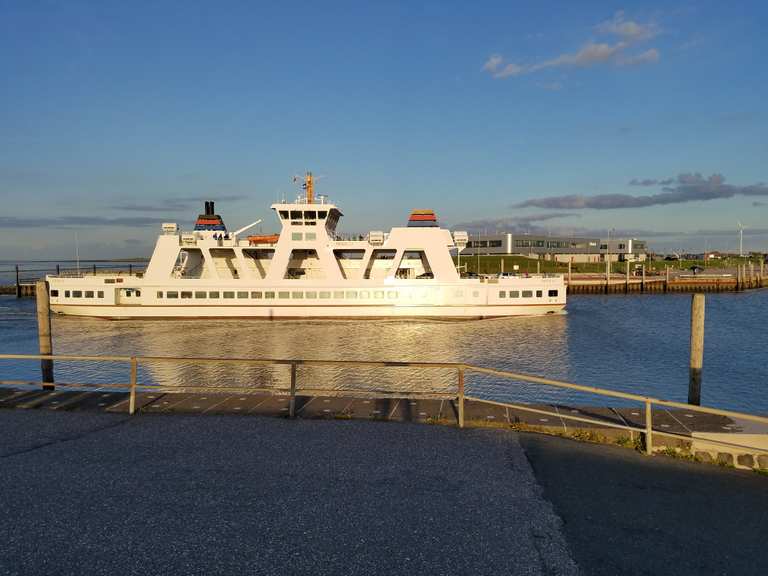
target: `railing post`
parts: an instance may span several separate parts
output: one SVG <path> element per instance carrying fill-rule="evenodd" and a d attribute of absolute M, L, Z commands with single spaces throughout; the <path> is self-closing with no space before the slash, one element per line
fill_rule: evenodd
<path fill-rule="evenodd" d="M 295 362 L 292 362 L 291 365 L 290 395 L 289 410 L 289 417 L 294 419 L 295 415 L 296 384 L 297 366 Z"/>
<path fill-rule="evenodd" d="M 458 368 L 458 422 L 459 428 L 464 428 L 464 406 L 465 396 L 464 367 L 463 365 Z"/>
<path fill-rule="evenodd" d="M 137 375 L 137 365 L 138 363 L 136 357 L 131 357 L 130 364 L 130 381 L 129 404 L 129 414 L 133 415 L 135 411 L 136 397 Z"/>
<path fill-rule="evenodd" d="M 646 398 L 645 405 L 645 450 L 647 455 L 652 455 L 653 432 L 652 427 L 652 404 L 650 400 Z"/>

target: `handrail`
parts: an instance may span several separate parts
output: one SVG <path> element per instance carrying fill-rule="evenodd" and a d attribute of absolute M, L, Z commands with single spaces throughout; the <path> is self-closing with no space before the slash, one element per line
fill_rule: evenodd
<path fill-rule="evenodd" d="M 442 392 L 421 392 L 314 388 L 301 390 L 320 394 L 333 393 L 400 394 L 411 397 L 458 398 L 458 426 L 464 428 L 464 400 L 470 400 L 614 428 L 624 429 L 645 434 L 646 453 L 652 453 L 652 434 L 682 439 L 691 438 L 684 435 L 653 429 L 652 405 L 672 407 L 709 414 L 768 424 L 768 417 L 735 411 L 688 404 L 653 397 L 567 382 L 528 374 L 483 367 L 459 362 L 430 362 L 266 358 L 226 358 L 159 356 L 0 354 L 0 359 L 106 362 L 128 363 L 130 367 L 130 384 L 58 384 L 64 386 L 119 388 L 129 387 L 129 414 L 135 413 L 136 388 L 161 391 L 171 390 L 250 391 L 289 392 L 291 399 L 290 417 L 295 415 L 295 405 L 297 370 L 298 366 L 385 367 L 405 367 L 425 369 L 457 369 L 457 394 Z M 473 372 L 537 384 L 639 402 L 645 405 L 645 426 L 633 426 L 625 421 L 625 425 L 550 411 L 509 402 L 501 402 L 470 396 L 465 393 L 465 372 Z M 193 385 L 171 386 L 159 384 L 142 384 L 137 382 L 138 364 L 190 362 L 212 364 L 285 365 L 291 368 L 290 388 L 241 386 L 207 386 Z M 716 439 L 702 438 L 705 443 L 741 448 L 747 447 Z M 768 454 L 768 449 L 749 446 L 750 450 Z M 22 383 L 34 384 L 26 381 L 8 381 L 0 380 L 0 384 Z"/>

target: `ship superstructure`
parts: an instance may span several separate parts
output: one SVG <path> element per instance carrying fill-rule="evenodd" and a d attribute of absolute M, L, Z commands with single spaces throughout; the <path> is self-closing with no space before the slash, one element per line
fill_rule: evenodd
<path fill-rule="evenodd" d="M 165 223 L 145 273 L 136 275 L 104 274 L 69 277 L 49 276 L 51 308 L 56 313 L 113 318 L 203 317 L 306 318 L 394 318 L 399 317 L 478 318 L 555 313 L 565 308 L 565 287 L 562 275 L 515 275 L 474 278 L 461 277 L 452 255 L 467 245 L 466 232 L 453 232 L 439 227 L 435 213 L 429 210 L 413 210 L 407 226 L 392 228 L 389 232 L 373 231 L 353 239 L 343 239 L 336 231 L 343 212 L 324 196 L 314 197 L 312 174 L 305 175 L 302 194 L 294 203 L 282 202 L 271 205 L 280 225 L 279 233 L 250 235 L 244 233 L 260 221 L 230 233 L 219 215 L 215 215 L 214 202 L 207 202 L 191 233 L 181 231 L 177 224 Z"/>

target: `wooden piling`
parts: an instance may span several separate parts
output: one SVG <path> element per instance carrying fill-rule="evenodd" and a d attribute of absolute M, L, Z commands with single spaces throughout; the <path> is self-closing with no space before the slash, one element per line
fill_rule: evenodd
<path fill-rule="evenodd" d="M 458 369 L 458 424 L 460 428 L 464 428 L 464 413 L 465 391 L 464 370 L 463 366 Z"/>
<path fill-rule="evenodd" d="M 50 355 L 53 353 L 52 344 L 52 336 L 50 314 L 49 289 L 48 282 L 44 280 L 36 281 L 36 298 L 39 345 L 39 353 L 42 355 Z M 53 361 L 49 359 L 43 359 L 41 362 L 41 369 L 43 389 L 51 390 L 55 388 L 53 384 L 54 378 Z"/>
<path fill-rule="evenodd" d="M 568 284 L 570 287 L 572 280 L 572 259 L 569 259 L 568 264 L 568 277 L 567 275 L 568 280 Z"/>
<path fill-rule="evenodd" d="M 641 267 L 642 276 L 641 281 L 641 292 L 645 292 L 646 284 L 646 269 L 644 263 Z"/>
<path fill-rule="evenodd" d="M 625 287 L 625 293 L 629 293 L 630 273 L 630 263 L 627 259 L 626 263 L 626 268 Z"/>
<path fill-rule="evenodd" d="M 692 295 L 691 310 L 690 360 L 688 400 L 688 404 L 700 405 L 701 401 L 701 391 L 703 360 L 704 338 L 705 300 L 705 295 L 700 293 Z"/>
<path fill-rule="evenodd" d="M 16 297 L 21 299 L 22 295 L 21 286 L 20 282 L 19 267 L 18 265 L 15 265 L 15 279 Z"/>
<path fill-rule="evenodd" d="M 670 274 L 668 265 L 665 265 L 665 277 L 664 292 L 668 292 L 669 288 Z"/>

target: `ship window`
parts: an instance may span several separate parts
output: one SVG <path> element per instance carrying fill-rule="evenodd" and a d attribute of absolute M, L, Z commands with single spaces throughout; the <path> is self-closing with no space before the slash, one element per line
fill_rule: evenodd
<path fill-rule="evenodd" d="M 72 297 L 74 298 L 78 298 L 82 297 L 82 291 L 73 291 L 72 293 Z"/>
<path fill-rule="evenodd" d="M 395 291 L 388 291 L 387 296 L 390 299 L 395 299 L 398 297 L 398 293 Z"/>
<path fill-rule="evenodd" d="M 205 299 L 207 296 L 207 292 L 203 291 L 196 291 L 195 294 L 195 298 L 198 299 Z"/>
<path fill-rule="evenodd" d="M 383 299 L 384 297 L 384 292 L 382 291 L 375 291 L 374 293 L 374 297 L 377 299 Z"/>
<path fill-rule="evenodd" d="M 249 297 L 249 295 L 247 291 L 238 291 L 237 294 L 237 298 L 240 299 L 245 299 Z"/>
<path fill-rule="evenodd" d="M 291 296 L 293 299 L 303 299 L 304 295 L 304 293 L 302 292 L 293 292 L 292 291 Z"/>
<path fill-rule="evenodd" d="M 478 296 L 479 298 L 479 291 L 475 290 L 474 292 L 473 290 L 473 297 L 477 298 Z"/>
<path fill-rule="evenodd" d="M 88 298 L 93 298 L 94 296 L 94 291 L 85 291 L 85 297 Z"/>
<path fill-rule="evenodd" d="M 285 291 L 281 291 L 279 292 L 278 293 L 278 298 L 282 299 L 286 299 L 289 298 L 290 294 L 289 292 Z"/>
<path fill-rule="evenodd" d="M 504 291 L 499 291 L 498 296 L 499 294 L 499 298 L 505 298 L 506 296 L 506 292 Z"/>
<path fill-rule="evenodd" d="M 156 296 L 158 298 L 163 298 L 163 292 L 161 291 L 157 291 Z"/>
<path fill-rule="evenodd" d="M 65 292 L 65 297 L 69 298 L 71 293 L 69 292 L 71 291 L 67 290 Z"/>
<path fill-rule="evenodd" d="M 313 241 L 316 240 L 316 233 L 306 233 L 305 236 L 305 240 L 309 241 Z"/>
<path fill-rule="evenodd" d="M 115 283 L 115 279 L 104 279 L 104 283 L 107 284 L 113 284 Z"/>
<path fill-rule="evenodd" d="M 293 232 L 291 237 L 292 241 L 301 241 L 303 237 L 303 234 L 299 232 Z"/>
<path fill-rule="evenodd" d="M 98 291 L 97 293 L 97 297 L 100 298 L 104 298 L 104 292 L 102 291 Z"/>
<path fill-rule="evenodd" d="M 548 292 L 548 296 L 551 297 L 557 297 L 558 295 L 558 290 L 549 290 Z"/>
<path fill-rule="evenodd" d="M 542 290 L 537 290 L 536 293 L 536 297 L 542 297 L 543 293 Z"/>
<path fill-rule="evenodd" d="M 356 291 L 348 291 L 345 293 L 345 297 L 348 299 L 357 299 L 358 295 Z"/>
<path fill-rule="evenodd" d="M 135 295 L 136 297 L 140 297 L 141 295 L 141 291 L 139 290 L 135 290 Z"/>
<path fill-rule="evenodd" d="M 319 294 L 319 298 L 322 299 L 328 299 L 331 297 L 331 293 L 327 291 L 321 291 Z"/>
<path fill-rule="evenodd" d="M 217 291 L 212 291 L 210 292 L 209 293 L 209 298 L 216 299 L 220 297 L 220 293 Z"/>
<path fill-rule="evenodd" d="M 530 298 L 533 296 L 533 292 L 529 290 L 526 290 L 522 291 L 522 297 L 525 298 Z"/>
<path fill-rule="evenodd" d="M 257 291 L 253 291 L 252 293 L 251 291 L 251 298 L 256 299 L 261 299 L 262 297 L 262 292 Z"/>
<path fill-rule="evenodd" d="M 418 251 L 414 250 L 404 252 L 396 273 L 396 278 L 403 279 L 430 279 L 434 278 L 432 271 L 427 259 L 424 251 Z"/>
<path fill-rule="evenodd" d="M 333 297 L 336 299 L 343 299 L 344 297 L 344 292 L 342 291 L 336 291 L 333 293 Z"/>
<path fill-rule="evenodd" d="M 520 296 L 520 292 L 518 291 L 510 291 L 509 293 L 509 297 L 512 298 L 519 298 Z"/>
<path fill-rule="evenodd" d="M 308 221 L 305 221 L 304 225 L 309 226 L 314 226 L 316 225 L 316 221 L 312 220 Z"/>
<path fill-rule="evenodd" d="M 58 297 L 59 295 L 59 291 L 57 290 L 51 290 L 51 296 L 54 297 Z"/>
<path fill-rule="evenodd" d="M 275 293 L 271 291 L 268 291 L 264 293 L 264 298 L 267 299 L 274 299 L 275 297 Z"/>
<path fill-rule="evenodd" d="M 191 299 L 192 297 L 192 292 L 190 291 L 182 291 L 181 294 L 181 298 L 184 299 Z"/>
<path fill-rule="evenodd" d="M 312 291 L 308 291 L 307 293 L 306 291 L 306 298 L 311 299 L 316 299 L 317 297 L 317 292 Z"/>
<path fill-rule="evenodd" d="M 179 297 L 178 292 L 174 291 L 168 291 L 166 294 L 167 298 L 172 299 L 176 299 Z"/>
<path fill-rule="evenodd" d="M 361 291 L 360 294 L 360 298 L 363 299 L 368 299 L 369 297 L 369 292 L 367 291 Z"/>
<path fill-rule="evenodd" d="M 305 211 L 304 214 L 304 219 L 310 219 L 314 220 L 316 217 L 316 212 L 314 211 Z"/>
<path fill-rule="evenodd" d="M 223 298 L 227 299 L 231 299 L 235 297 L 235 293 L 232 291 L 224 291 L 223 294 Z"/>
<path fill-rule="evenodd" d="M 319 211 L 318 214 L 318 219 L 325 219 L 327 216 L 327 212 L 325 211 Z"/>
<path fill-rule="evenodd" d="M 298 220 L 302 219 L 302 212 L 300 211 L 292 211 L 291 210 L 290 215 L 291 220 Z"/>
<path fill-rule="evenodd" d="M 289 216 L 288 211 L 282 210 L 280 210 L 279 213 L 280 217 L 287 220 Z"/>

